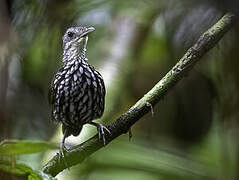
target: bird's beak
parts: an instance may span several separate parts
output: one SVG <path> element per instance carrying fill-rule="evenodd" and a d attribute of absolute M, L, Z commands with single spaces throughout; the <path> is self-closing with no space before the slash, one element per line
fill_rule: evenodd
<path fill-rule="evenodd" d="M 88 29 L 87 27 L 85 31 L 81 36 L 81 37 L 85 36 L 89 33 L 94 31 L 96 29 L 93 27 L 88 27 Z"/>

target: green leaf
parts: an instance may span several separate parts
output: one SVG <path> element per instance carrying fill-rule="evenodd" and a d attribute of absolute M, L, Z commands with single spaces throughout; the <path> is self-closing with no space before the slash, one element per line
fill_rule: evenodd
<path fill-rule="evenodd" d="M 51 149 L 57 149 L 58 147 L 54 144 L 43 141 L 31 141 L 9 140 L 5 140 L 0 143 L 0 156 L 7 156 L 18 155 L 35 153 L 42 152 Z"/>
<path fill-rule="evenodd" d="M 0 171 L 3 171 L 4 173 L 13 175 L 27 177 L 28 180 L 56 180 L 56 178 L 54 178 L 48 175 L 43 173 L 43 172 L 34 171 L 33 169 L 26 165 L 22 164 L 13 164 L 7 161 L 0 161 Z"/>

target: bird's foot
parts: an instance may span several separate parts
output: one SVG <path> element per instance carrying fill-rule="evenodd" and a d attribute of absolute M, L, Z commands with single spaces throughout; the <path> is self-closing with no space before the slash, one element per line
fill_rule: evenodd
<path fill-rule="evenodd" d="M 150 107 L 152 118 L 154 116 L 154 112 L 153 105 L 151 103 L 147 102 L 146 101 L 146 105 L 149 107 Z"/>
<path fill-rule="evenodd" d="M 66 155 L 68 151 L 64 144 L 62 143 L 60 147 L 59 155 L 59 159 L 62 160 L 66 168 L 67 166 L 68 170 L 70 169 L 67 162 L 66 157 Z"/>
<path fill-rule="evenodd" d="M 108 128 L 107 129 L 104 125 L 93 122 L 89 123 L 97 127 L 99 141 L 101 138 L 103 142 L 104 147 L 106 144 L 105 135 L 105 131 L 109 134 L 111 135 L 111 133 Z"/>

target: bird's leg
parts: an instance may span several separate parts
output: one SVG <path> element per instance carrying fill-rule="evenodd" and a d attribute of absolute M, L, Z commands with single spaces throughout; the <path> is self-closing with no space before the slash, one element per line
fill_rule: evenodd
<path fill-rule="evenodd" d="M 64 159 L 65 153 L 66 151 L 67 153 L 67 148 L 65 146 L 65 140 L 67 136 L 67 130 L 65 130 L 62 141 L 60 145 L 60 151 L 61 157 L 63 157 Z"/>
<path fill-rule="evenodd" d="M 68 167 L 69 170 L 69 168 L 67 164 L 67 162 L 65 158 L 65 153 L 67 152 L 67 148 L 65 146 L 65 139 L 69 136 L 67 132 L 67 129 L 65 129 L 62 141 L 60 145 L 60 159 L 63 159 L 65 166 Z"/>
<path fill-rule="evenodd" d="M 106 128 L 106 127 L 101 124 L 100 124 L 93 122 L 88 123 L 97 127 L 97 128 L 99 140 L 102 138 L 104 147 L 105 145 L 105 134 L 104 130 L 110 134 L 112 133 Z"/>

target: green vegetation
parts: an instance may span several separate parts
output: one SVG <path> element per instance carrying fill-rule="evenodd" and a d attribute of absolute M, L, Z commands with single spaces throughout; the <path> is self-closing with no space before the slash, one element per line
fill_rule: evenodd
<path fill-rule="evenodd" d="M 0 171 L 0 180 L 11 179 L 45 180 L 58 179 L 101 179 L 150 180 L 225 179 L 230 180 L 239 178 L 238 138 L 239 126 L 238 122 L 239 96 L 238 46 L 239 42 L 238 25 L 230 22 L 231 14 L 219 22 L 219 20 L 226 12 L 231 11 L 235 14 L 238 3 L 234 0 L 226 1 L 201 1 L 153 0 L 145 1 L 141 0 L 115 1 L 104 0 L 38 1 L 12 1 L 4 0 L 0 5 L 0 12 L 4 12 L 0 17 Z M 59 157 L 59 144 L 62 137 L 61 126 L 51 121 L 50 106 L 47 101 L 48 91 L 53 75 L 62 65 L 62 35 L 67 28 L 76 25 L 94 26 L 96 30 L 89 36 L 87 55 L 89 62 L 101 72 L 105 81 L 107 93 L 106 98 L 106 107 L 104 115 L 100 120 L 103 124 L 109 125 L 112 130 L 119 128 L 109 139 L 110 143 L 103 147 L 96 137 L 86 141 L 96 134 L 96 128 L 85 125 L 79 137 L 70 137 L 65 141 L 71 152 L 64 157 L 68 162 Z M 112 123 L 136 103 L 136 109 L 128 124 Z M 181 80 L 177 85 L 173 83 L 165 86 L 164 93 L 152 100 L 152 87 L 159 93 L 165 82 Z M 198 38 L 218 21 L 218 29 L 213 29 L 203 36 L 206 40 L 214 42 L 204 45 Z M 173 73 L 166 74 L 176 65 L 174 72 L 186 71 L 179 76 L 169 76 Z M 133 136 L 129 141 L 128 134 L 117 136 L 126 132 L 131 123 Z M 185 63 L 191 56 L 193 60 L 185 68 Z M 190 46 L 193 53 L 186 53 Z M 157 84 L 166 75 L 164 82 Z M 67 165 L 77 164 L 67 169 Z M 65 171 L 56 170 L 58 166 Z M 151 99 L 149 104 L 144 101 Z M 136 110 L 141 115 L 135 115 Z M 50 175 L 45 172 L 55 172 Z M 230 23 L 224 27 L 226 21 Z M 149 95 L 143 96 L 150 91 Z"/>

